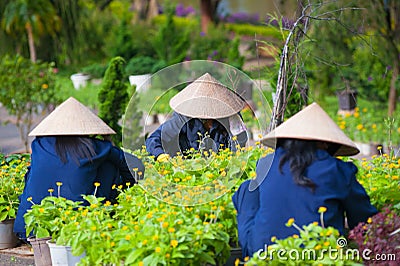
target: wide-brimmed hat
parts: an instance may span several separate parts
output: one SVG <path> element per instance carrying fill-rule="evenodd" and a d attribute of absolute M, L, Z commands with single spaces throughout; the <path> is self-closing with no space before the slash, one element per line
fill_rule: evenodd
<path fill-rule="evenodd" d="M 62 135 L 105 135 L 116 134 L 114 130 L 112 129 L 102 120 L 89 109 L 74 98 L 72 96 L 61 104 L 37 125 L 29 134 L 29 136 L 39 136 Z"/>
<path fill-rule="evenodd" d="M 194 81 L 173 97 L 169 103 L 171 108 L 178 113 L 190 117 L 208 119 L 215 119 L 229 117 L 237 113 L 245 107 L 245 102 L 234 92 L 222 84 L 208 73 L 206 73 Z"/>
<path fill-rule="evenodd" d="M 338 156 L 349 156 L 354 155 L 360 152 L 356 145 L 345 134 L 323 109 L 316 103 L 313 103 L 308 106 L 299 112 L 277 127 L 260 140 L 269 147 L 275 147 L 277 139 L 288 139 L 315 140 L 334 143 L 341 145 L 334 155 Z"/>

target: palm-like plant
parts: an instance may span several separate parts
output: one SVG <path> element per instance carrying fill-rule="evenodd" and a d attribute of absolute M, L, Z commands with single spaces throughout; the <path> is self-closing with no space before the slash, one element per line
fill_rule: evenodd
<path fill-rule="evenodd" d="M 14 34 L 16 38 L 21 36 L 24 32 L 26 32 L 28 39 L 30 58 L 34 63 L 36 60 L 35 39 L 35 35 L 40 36 L 46 34 L 50 34 L 52 35 L 60 29 L 60 20 L 52 3 L 48 0 L 37 0 L 33 1 L 27 0 L 16 0 L 14 1 L 10 1 L 5 8 L 2 21 L 2 26 L 8 34 Z"/>

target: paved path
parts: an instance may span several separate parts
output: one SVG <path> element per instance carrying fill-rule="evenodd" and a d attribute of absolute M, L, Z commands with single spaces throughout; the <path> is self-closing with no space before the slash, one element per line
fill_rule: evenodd
<path fill-rule="evenodd" d="M 9 115 L 7 111 L 4 107 L 0 105 L 0 152 L 5 154 L 16 153 L 26 152 L 23 142 L 20 137 L 17 127 L 15 125 L 15 117 Z M 29 137 L 29 147 L 31 141 L 34 139 Z M 35 121 L 36 121 L 41 118 L 36 118 Z"/>

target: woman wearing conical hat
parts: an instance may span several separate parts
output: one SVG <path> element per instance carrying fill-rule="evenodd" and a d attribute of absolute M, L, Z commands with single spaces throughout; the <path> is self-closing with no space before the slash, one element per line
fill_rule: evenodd
<path fill-rule="evenodd" d="M 136 168 L 144 174 L 144 167 L 141 161 L 132 155 L 123 152 L 120 148 L 116 147 L 109 141 L 101 140 L 95 136 L 106 136 L 115 133 L 112 129 L 86 107 L 72 97 L 64 102 L 51 113 L 35 128 L 28 134 L 35 137 L 31 145 L 32 150 L 31 159 L 31 164 L 25 176 L 25 187 L 20 199 L 20 204 L 14 226 L 14 232 L 22 239 L 26 239 L 25 226 L 23 215 L 31 208 L 32 202 L 39 204 L 43 198 L 50 195 L 49 191 L 54 190 L 53 195 L 57 195 L 58 187 L 60 185 L 60 196 L 75 201 L 83 201 L 82 195 L 93 195 L 96 190 L 96 196 L 104 197 L 112 201 L 116 195 L 116 191 L 111 189 L 113 184 L 124 184 L 128 182 L 135 183 L 135 178 L 129 169 Z M 99 187 L 95 188 L 95 183 L 99 183 Z"/>
<path fill-rule="evenodd" d="M 300 227 L 315 222 L 321 223 L 319 211 L 325 211 L 323 215 L 323 223 L 324 227 L 333 226 L 343 235 L 345 227 L 345 216 L 350 230 L 360 222 L 364 222 L 378 211 L 371 204 L 368 196 L 363 188 L 356 179 L 357 167 L 351 162 L 345 162 L 333 156 L 348 156 L 357 154 L 359 151 L 355 145 L 340 129 L 335 123 L 318 104 L 313 103 L 292 117 L 265 136 L 262 140 L 266 145 L 275 148 L 275 152 L 259 160 L 256 169 L 256 179 L 246 181 L 241 185 L 232 198 L 237 214 L 239 240 L 244 256 L 252 256 L 256 251 L 263 250 L 272 243 L 271 238 L 282 239 L 299 233 L 295 228 L 284 225 L 292 218 Z"/>
<path fill-rule="evenodd" d="M 146 139 L 146 145 L 147 151 L 160 161 L 164 161 L 170 156 L 174 156 L 179 152 L 183 153 L 191 148 L 218 151 L 221 147 L 235 149 L 237 145 L 244 146 L 247 141 L 247 135 L 245 126 L 239 113 L 245 106 L 245 102 L 232 91 L 215 79 L 210 74 L 206 73 L 187 86 L 170 100 L 170 105 L 174 112 L 172 118 L 165 122 Z"/>

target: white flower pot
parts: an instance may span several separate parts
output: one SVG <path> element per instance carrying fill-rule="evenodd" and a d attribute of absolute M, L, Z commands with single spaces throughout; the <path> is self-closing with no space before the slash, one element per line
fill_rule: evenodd
<path fill-rule="evenodd" d="M 151 74 L 146 74 L 142 75 L 130 75 L 129 77 L 129 81 L 131 85 L 131 86 L 136 85 L 136 91 L 146 91 L 150 88 L 151 84 Z"/>
<path fill-rule="evenodd" d="M 76 73 L 78 74 L 74 74 L 70 77 L 72 81 L 74 88 L 78 90 L 79 89 L 86 86 L 88 81 L 90 78 L 90 76 L 86 74 L 80 73 Z"/>

